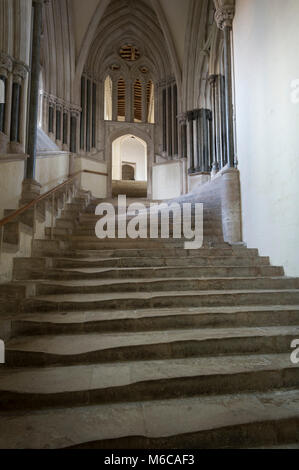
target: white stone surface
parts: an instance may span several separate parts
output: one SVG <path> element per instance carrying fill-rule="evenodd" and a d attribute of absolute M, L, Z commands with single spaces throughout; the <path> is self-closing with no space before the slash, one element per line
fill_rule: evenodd
<path fill-rule="evenodd" d="M 153 165 L 153 199 L 158 200 L 169 199 L 179 197 L 182 193 L 183 176 L 182 173 L 182 163 L 179 161 L 175 161 L 171 162 L 168 162 L 164 164 Z"/>
<path fill-rule="evenodd" d="M 244 241 L 251 247 L 257 247 L 262 255 L 269 255 L 273 263 L 285 266 L 286 275 L 299 275 L 299 256 L 298 247 L 299 231 L 298 188 L 299 158 L 299 104 L 296 98 L 296 82 L 299 78 L 299 64 L 298 59 L 299 37 L 298 33 L 299 5 L 298 0 L 250 0 L 237 0 L 234 27 L 234 48 L 236 93 L 237 149 L 241 181 Z"/>

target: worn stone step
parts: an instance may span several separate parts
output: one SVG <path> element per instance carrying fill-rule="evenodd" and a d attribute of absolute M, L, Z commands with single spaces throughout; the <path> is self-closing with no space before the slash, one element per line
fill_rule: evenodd
<path fill-rule="evenodd" d="M 47 295 L 76 294 L 80 293 L 84 294 L 103 293 L 136 292 L 187 291 L 202 291 L 242 289 L 247 290 L 288 289 L 298 289 L 299 294 L 299 278 L 274 277 L 244 278 L 239 277 L 233 278 L 167 278 L 163 279 L 153 278 L 139 278 L 133 279 L 92 279 L 65 281 L 37 281 L 36 290 L 36 294 L 39 296 Z"/>
<path fill-rule="evenodd" d="M 237 393 L 252 391 L 265 391 L 270 389 L 289 388 L 299 387 L 299 368 L 290 363 L 290 358 L 288 354 L 277 354 L 275 355 L 251 355 L 201 358 L 170 359 L 162 361 L 146 361 L 106 364 L 100 364 L 73 366 L 65 366 L 53 368 L 28 368 L 15 370 L 7 368 L 0 372 L 0 410 L 15 409 L 39 409 L 43 407 L 73 406 L 109 403 L 130 402 L 204 395 L 209 394 Z"/>
<path fill-rule="evenodd" d="M 75 447 L 79 448 L 128 449 L 142 448 L 147 449 L 201 449 L 228 448 L 281 445 L 298 442 L 299 408 L 298 409 L 299 392 L 295 390 L 281 390 L 258 393 L 248 393 L 237 395 L 226 394 L 167 400 L 114 404 L 32 411 L 30 415 L 16 412 L 12 415 L 10 411 L 2 414 L 0 422 L 0 448 L 5 449 L 21 448 L 26 449 L 54 449 Z"/>
<path fill-rule="evenodd" d="M 62 229 L 66 229 L 73 230 L 77 225 L 76 221 L 74 220 L 60 218 L 56 220 L 56 228 Z"/>
<path fill-rule="evenodd" d="M 212 245 L 205 245 L 201 248 L 197 250 L 189 250 L 182 247 L 176 247 L 171 245 L 164 248 L 159 247 L 155 248 L 121 248 L 109 248 L 103 249 L 99 248 L 95 249 L 75 249 L 67 251 L 65 250 L 61 250 L 65 255 L 82 258 L 99 257 L 134 257 L 154 256 L 161 257 L 166 254 L 168 255 L 184 257 L 194 257 L 194 255 L 207 256 L 224 256 L 228 255 L 254 257 L 258 257 L 259 255 L 258 250 L 254 249 L 249 249 L 242 245 L 240 246 L 233 246 L 226 244 L 220 247 L 216 247 Z M 56 245 L 63 244 L 63 242 L 53 241 Z M 38 243 L 45 242 L 45 240 L 39 240 Z"/>
<path fill-rule="evenodd" d="M 76 250 L 80 250 L 115 249 L 162 249 L 171 247 L 174 248 L 184 248 L 184 243 L 190 241 L 182 239 L 158 239 L 154 240 L 144 239 L 130 240 L 132 239 L 125 239 L 121 240 L 117 239 L 108 239 L 102 240 L 94 238 L 89 240 L 82 237 L 78 240 L 74 239 L 74 236 L 63 236 L 61 239 L 69 242 L 72 248 Z M 226 248 L 227 245 L 221 240 L 209 237 L 203 242 L 203 247 L 213 246 L 216 248 Z"/>
<path fill-rule="evenodd" d="M 75 229 L 73 233 L 74 237 L 95 237 L 96 235 L 95 229 L 95 225 L 88 227 L 84 226 L 80 226 Z M 213 224 L 204 224 L 203 229 L 203 233 L 206 237 L 207 235 L 214 236 L 222 236 L 223 234 L 222 228 Z M 171 238 L 173 238 L 173 234 L 178 232 L 182 238 L 184 233 L 183 226 L 178 226 L 174 230 L 172 226 L 169 227 L 169 233 Z M 147 235 L 150 240 L 151 234 L 150 227 L 147 227 Z M 157 232 L 160 238 L 161 237 L 162 229 L 163 228 L 159 227 Z M 118 235 L 118 231 L 116 229 L 116 240 Z M 192 230 L 194 230 L 194 226 L 191 226 Z M 126 237 L 129 239 L 131 237 Z"/>
<path fill-rule="evenodd" d="M 198 250 L 188 250 L 178 247 L 168 247 L 161 249 L 158 248 L 154 249 L 141 249 L 135 248 L 128 249 L 124 248 L 88 250 L 74 250 L 68 253 L 65 253 L 65 257 L 67 256 L 77 258 L 97 258 L 134 257 L 157 257 L 161 258 L 170 257 L 177 257 L 184 258 L 189 257 L 194 258 L 194 256 L 198 257 L 209 256 L 227 256 L 248 257 L 259 258 L 258 250 L 252 249 L 248 249 L 244 247 L 232 247 L 227 245 L 220 248 L 210 247 L 206 246 Z"/>
<path fill-rule="evenodd" d="M 186 308 L 126 310 L 106 311 L 100 310 L 85 312 L 42 313 L 19 315 L 11 320 L 12 335 L 16 336 L 20 334 L 32 335 L 69 334 L 88 333 L 157 331 L 171 329 L 206 328 L 282 326 L 299 325 L 299 306 L 287 306 L 226 307 Z"/>
<path fill-rule="evenodd" d="M 299 336 L 299 326 L 287 327 L 242 328 L 175 330 L 155 332 L 104 334 L 93 334 L 46 336 L 20 336 L 10 341 L 6 346 L 6 361 L 8 365 L 17 366 L 37 366 L 65 364 L 79 364 L 99 362 L 164 359 L 177 358 L 213 356 L 228 354 L 270 354 L 291 352 L 291 342 Z"/>
<path fill-rule="evenodd" d="M 119 310 L 120 308 L 125 310 L 154 308 L 183 307 L 187 308 L 192 307 L 238 306 L 275 305 L 299 305 L 299 290 L 288 290 L 264 290 L 200 291 L 176 291 L 144 293 L 144 292 L 127 293 L 83 294 L 70 294 L 43 296 L 25 299 L 21 305 L 23 312 L 30 312 L 69 311 L 105 309 Z"/>
<path fill-rule="evenodd" d="M 27 270 L 22 272 L 18 272 L 16 279 L 23 280 L 35 279 L 66 280 L 77 280 L 106 279 L 119 279 L 142 278 L 148 278 L 195 277 L 199 278 L 210 277 L 266 277 L 283 276 L 284 273 L 283 268 L 270 266 L 244 267 L 233 266 L 223 267 L 195 267 L 181 267 L 133 268 L 113 268 L 51 269 L 39 271 L 31 271 Z"/>
<path fill-rule="evenodd" d="M 269 266 L 270 261 L 268 257 L 259 257 L 259 258 L 240 256 L 242 257 L 234 256 L 198 256 L 194 255 L 194 257 L 168 257 L 166 253 L 164 257 L 138 257 L 106 258 L 92 258 L 90 257 L 85 259 L 59 258 L 53 258 L 53 267 L 60 268 L 113 268 L 155 267 L 186 267 L 195 266 L 199 267 L 226 266 Z"/>

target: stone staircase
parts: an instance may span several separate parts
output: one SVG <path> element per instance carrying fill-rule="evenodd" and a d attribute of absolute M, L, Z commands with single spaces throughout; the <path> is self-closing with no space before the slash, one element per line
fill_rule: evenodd
<path fill-rule="evenodd" d="M 12 338 L 6 346 L 7 365 L 0 370 L 0 448 L 169 448 L 202 448 L 299 447 L 299 368 L 291 363 L 291 341 L 299 337 L 299 279 L 285 278 L 283 268 L 271 266 L 268 258 L 259 256 L 257 251 L 243 246 L 231 246 L 223 242 L 219 213 L 214 206 L 206 206 L 204 216 L 204 244 L 202 249 L 194 251 L 184 250 L 183 240 L 97 240 L 93 232 L 97 218 L 94 214 L 98 201 L 94 200 L 85 210 L 76 200 L 62 215 L 55 228 L 55 240 L 34 241 L 34 257 L 15 260 L 15 287 L 25 286 L 30 295 L 22 300 L 20 312 L 12 317 Z"/>

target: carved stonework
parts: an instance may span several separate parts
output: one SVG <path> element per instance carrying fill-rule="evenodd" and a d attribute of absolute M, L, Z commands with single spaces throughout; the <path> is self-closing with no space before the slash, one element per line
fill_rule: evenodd
<path fill-rule="evenodd" d="M 14 83 L 17 83 L 21 85 L 23 81 L 24 81 L 26 77 L 28 72 L 28 68 L 25 64 L 21 63 L 15 63 L 13 69 L 13 79 Z"/>
<path fill-rule="evenodd" d="M 232 28 L 233 21 L 235 13 L 235 7 L 232 5 L 227 5 L 219 7 L 216 11 L 215 16 L 215 20 L 219 29 L 223 30 L 226 27 Z"/>
<path fill-rule="evenodd" d="M 187 118 L 187 113 L 181 113 L 176 117 L 178 117 L 178 121 L 180 125 L 186 124 Z"/>
<path fill-rule="evenodd" d="M 7 77 L 9 71 L 10 73 L 12 70 L 13 63 L 11 58 L 6 54 L 2 52 L 0 54 L 0 75 Z"/>
<path fill-rule="evenodd" d="M 209 83 L 212 88 L 215 87 L 216 87 L 218 75 L 214 74 L 213 75 L 209 75 L 208 80 Z"/>
<path fill-rule="evenodd" d="M 188 122 L 190 122 L 194 120 L 195 118 L 194 111 L 188 111 L 187 114 L 187 118 Z"/>

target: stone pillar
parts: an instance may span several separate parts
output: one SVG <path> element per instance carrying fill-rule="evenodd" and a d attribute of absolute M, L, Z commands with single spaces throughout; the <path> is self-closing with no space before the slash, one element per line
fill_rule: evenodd
<path fill-rule="evenodd" d="M 53 139 L 54 135 L 54 103 L 52 100 L 49 102 L 48 113 L 48 133 Z"/>
<path fill-rule="evenodd" d="M 2 132 L 3 134 L 4 128 L 5 109 L 5 99 L 6 81 L 6 76 L 0 73 L 0 82 L 1 90 L 3 90 L 3 101 L 0 101 L 0 132 Z"/>
<path fill-rule="evenodd" d="M 12 61 L 10 57 L 3 53 L 0 53 L 0 77 L 4 82 L 5 99 L 5 103 L 0 104 L 0 153 L 7 153 L 7 145 L 9 140 L 10 130 L 10 120 L 12 89 Z"/>
<path fill-rule="evenodd" d="M 193 126 L 194 148 L 194 162 L 195 172 L 198 173 L 202 171 L 202 163 L 201 159 L 202 155 L 201 147 L 202 141 L 201 136 L 200 115 L 200 110 L 194 110 L 193 113 Z"/>
<path fill-rule="evenodd" d="M 56 142 L 58 146 L 60 146 L 62 142 L 61 123 L 62 125 L 62 107 L 58 104 L 57 103 L 56 110 L 56 128 L 55 132 Z"/>
<path fill-rule="evenodd" d="M 193 125 L 194 119 L 194 112 L 190 110 L 187 114 L 188 128 L 188 147 L 189 165 L 188 174 L 192 174 L 195 173 L 194 149 L 194 123 Z"/>
<path fill-rule="evenodd" d="M 172 109 L 172 86 L 168 84 L 167 91 L 167 142 L 167 152 L 168 156 L 172 157 L 173 155 L 173 134 Z"/>
<path fill-rule="evenodd" d="M 87 79 L 86 94 L 86 148 L 86 152 L 90 152 L 91 147 L 90 144 L 90 125 L 91 105 L 91 83 L 90 79 Z"/>
<path fill-rule="evenodd" d="M 180 130 L 180 157 L 184 159 L 187 159 L 187 124 L 186 120 L 187 118 L 186 113 L 181 113 L 178 117 L 179 124 Z"/>
<path fill-rule="evenodd" d="M 63 127 L 62 134 L 62 146 L 63 150 L 69 150 L 68 143 L 69 145 L 69 114 L 67 109 L 65 108 L 64 107 L 63 114 L 63 120 L 62 129 Z"/>
<path fill-rule="evenodd" d="M 8 74 L 7 83 L 7 87 L 5 113 L 5 121 L 4 132 L 8 139 L 9 139 L 11 126 L 11 117 L 12 101 L 12 97 L 13 79 L 12 66 Z"/>
<path fill-rule="evenodd" d="M 172 87 L 172 128 L 173 142 L 172 146 L 173 150 L 173 154 L 174 156 L 178 156 L 178 99 L 177 86 L 175 82 Z"/>
<path fill-rule="evenodd" d="M 203 171 L 206 172 L 210 172 L 211 168 L 210 159 L 210 139 L 209 126 L 209 122 L 211 118 L 211 111 L 207 109 L 203 109 L 202 112 L 203 134 Z"/>
<path fill-rule="evenodd" d="M 20 78 L 16 75 L 15 74 L 13 80 L 12 101 L 12 105 L 11 124 L 10 141 L 13 142 L 17 143 L 19 139 L 19 122 L 20 100 L 20 96 L 21 82 Z"/>
<path fill-rule="evenodd" d="M 166 153 L 167 153 L 167 89 L 163 87 L 162 92 L 162 132 L 163 152 Z"/>
<path fill-rule="evenodd" d="M 70 128 L 70 152 L 75 153 L 77 153 L 77 112 L 73 110 L 71 111 Z"/>
<path fill-rule="evenodd" d="M 92 127 L 91 144 L 93 149 L 97 148 L 96 147 L 96 138 L 97 124 L 96 126 L 97 120 L 97 83 L 93 81 L 92 88 Z"/>
<path fill-rule="evenodd" d="M 25 117 L 24 102 L 20 101 L 22 100 L 21 91 L 22 93 L 22 85 L 25 79 L 27 74 L 27 70 L 25 64 L 16 63 L 14 64 L 13 75 L 12 97 L 11 104 L 11 125 L 10 130 L 11 152 L 15 153 L 19 153 L 21 151 L 20 140 L 20 134 L 21 116 L 24 120 Z M 21 107 L 21 102 L 23 105 Z"/>
<path fill-rule="evenodd" d="M 216 97 L 217 89 L 217 75 L 209 75 L 209 82 L 211 89 L 212 116 L 212 138 L 211 147 L 212 169 L 212 174 L 215 175 L 219 170 L 219 157 L 217 145 L 217 103 L 217 95 Z"/>
<path fill-rule="evenodd" d="M 43 110 L 42 119 L 42 127 L 44 131 L 44 132 L 48 134 L 49 130 L 49 99 L 48 95 L 44 92 L 43 94 L 42 103 Z"/>
<path fill-rule="evenodd" d="M 32 46 L 31 69 L 30 98 L 29 105 L 28 138 L 27 152 L 29 156 L 27 160 L 26 171 L 26 178 L 30 180 L 34 180 L 35 176 L 36 155 L 37 137 L 38 113 L 39 90 L 40 68 L 41 39 L 42 31 L 42 13 L 44 0 L 33 0 L 34 19 L 33 20 Z"/>
<path fill-rule="evenodd" d="M 224 241 L 231 244 L 234 244 L 242 242 L 242 234 L 241 211 L 240 181 L 239 170 L 231 167 L 226 169 L 222 170 L 222 195 L 221 199 L 222 203 L 222 218 Z"/>
<path fill-rule="evenodd" d="M 81 79 L 81 106 L 80 125 L 80 149 L 83 150 L 85 149 L 85 118 L 86 98 L 86 80 L 84 76 L 82 76 Z"/>
<path fill-rule="evenodd" d="M 223 31 L 224 37 L 224 57 L 225 79 L 226 116 L 227 146 L 228 161 L 227 163 L 228 167 L 233 168 L 235 165 L 234 133 L 233 112 L 233 96 L 232 73 L 232 60 L 231 41 L 232 25 L 235 12 L 235 8 L 234 5 L 222 5 L 217 8 L 215 15 L 215 19 L 218 27 Z"/>

